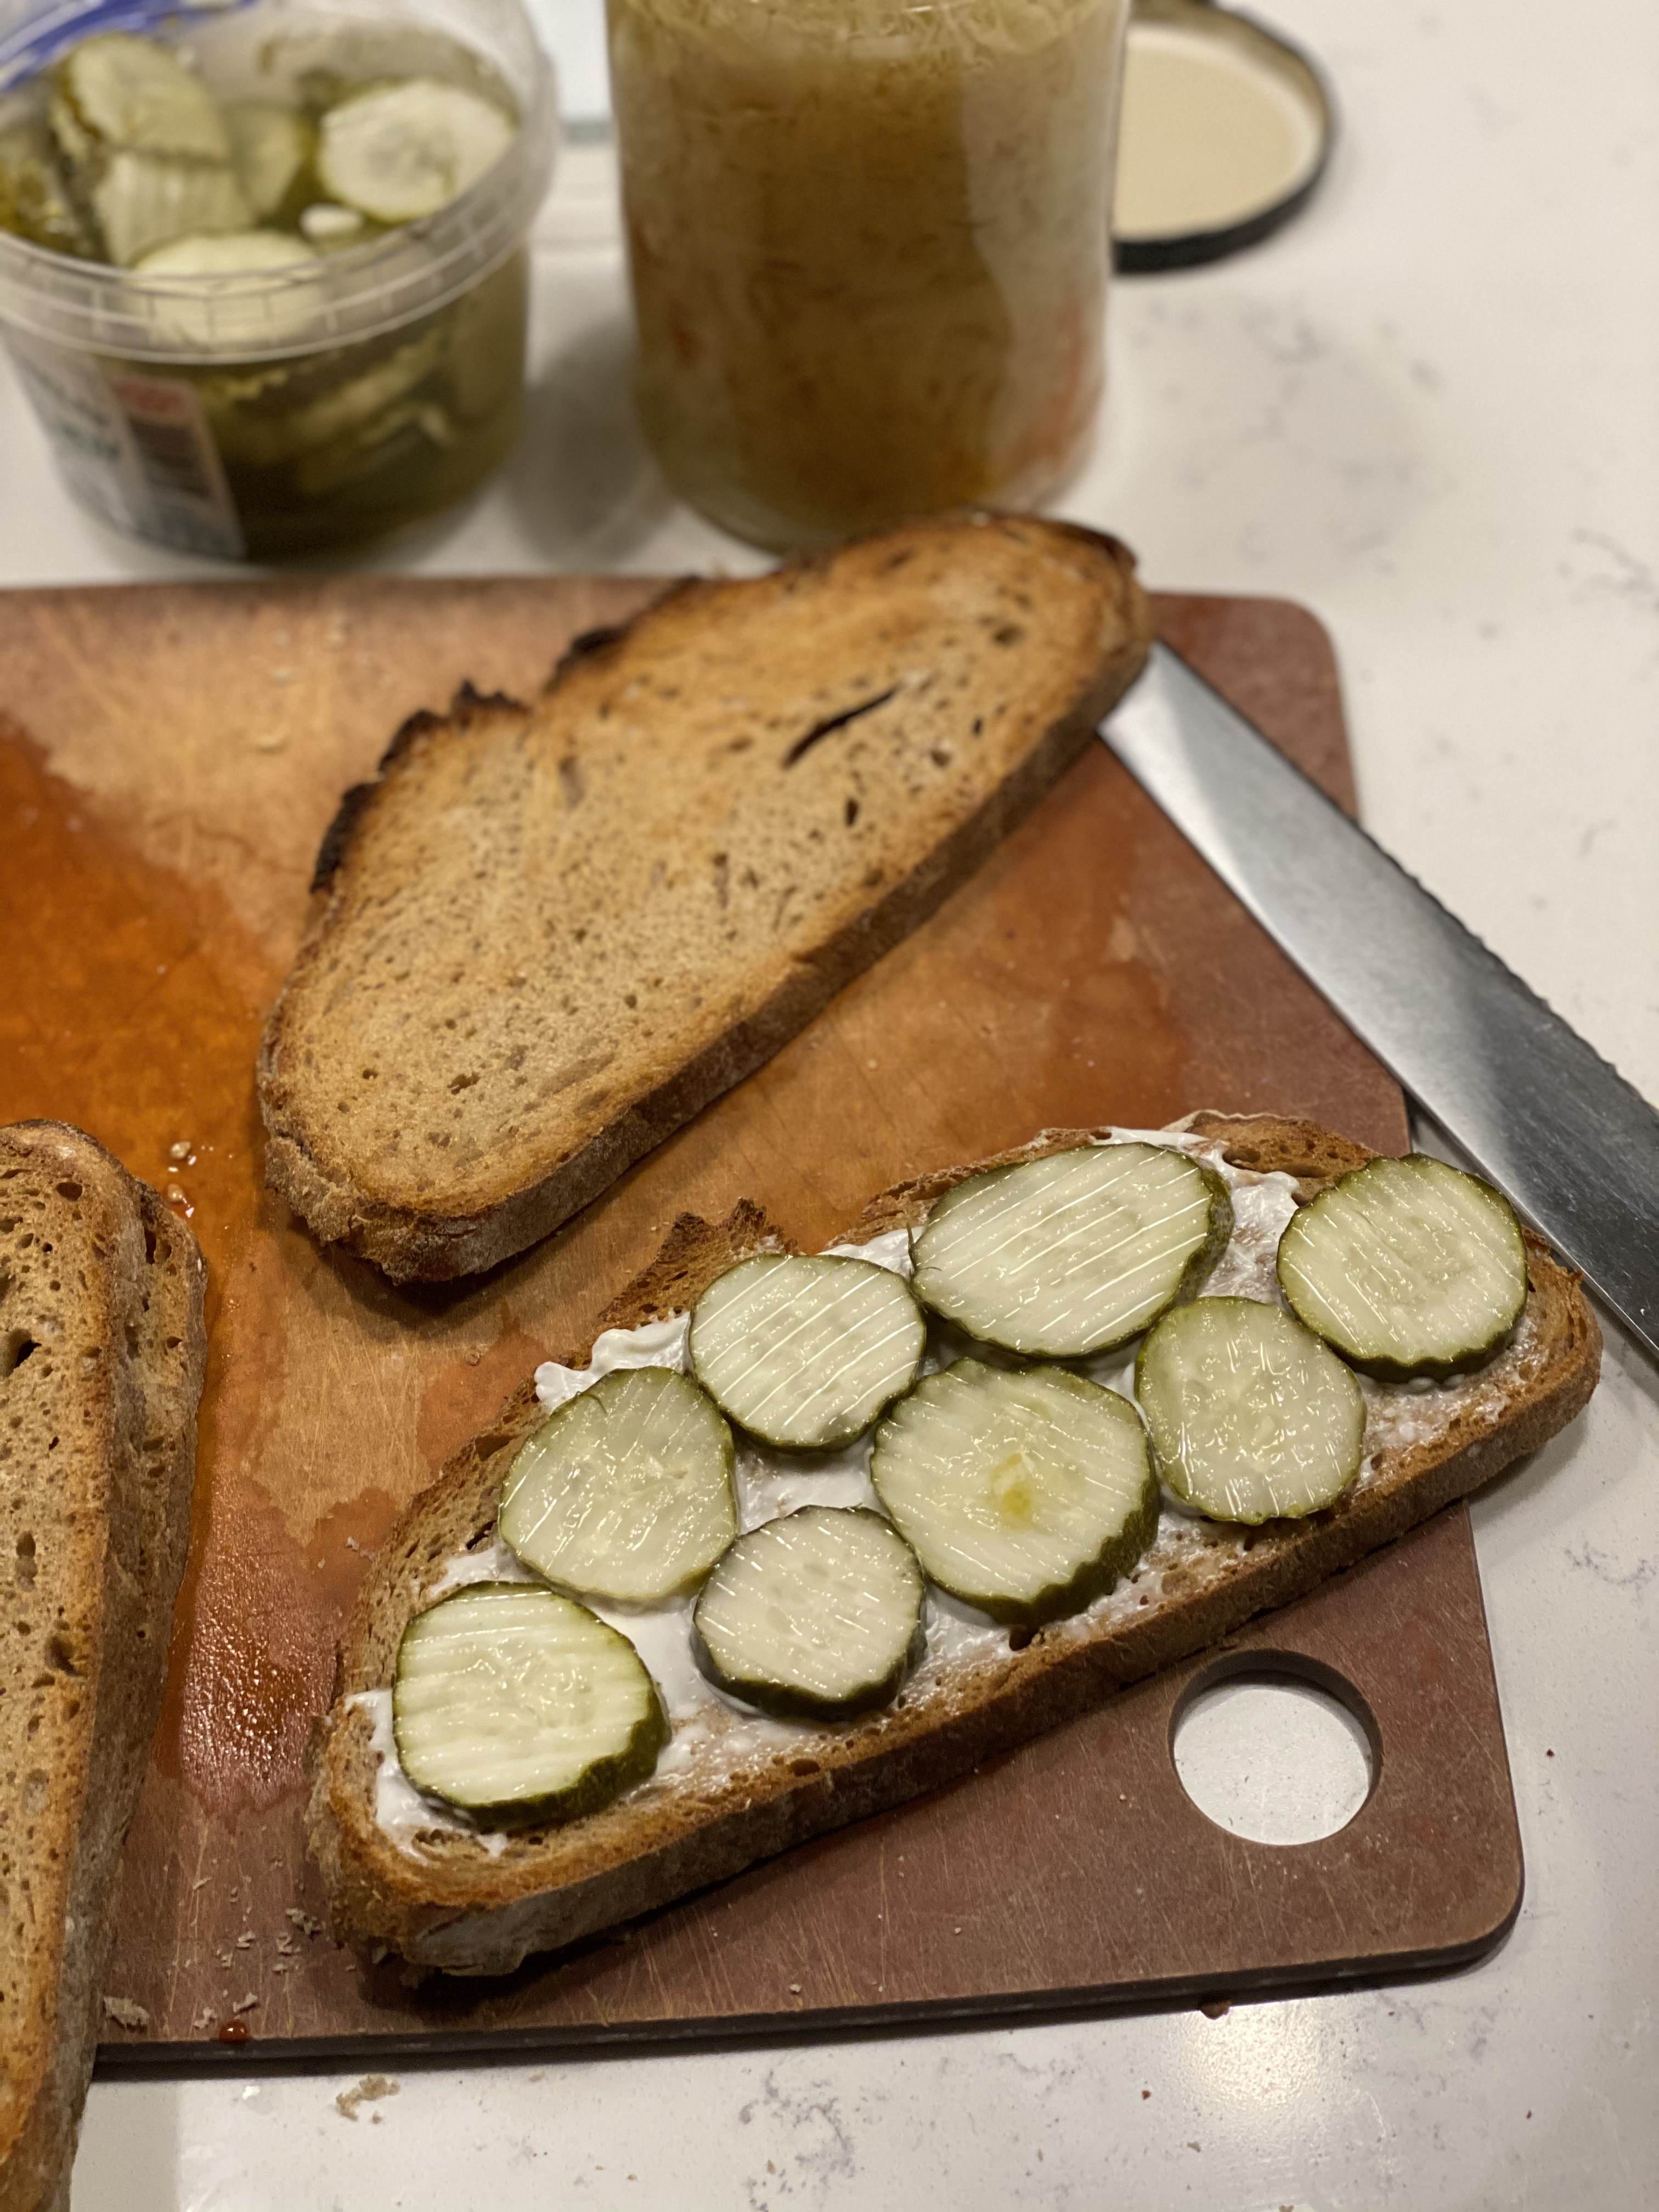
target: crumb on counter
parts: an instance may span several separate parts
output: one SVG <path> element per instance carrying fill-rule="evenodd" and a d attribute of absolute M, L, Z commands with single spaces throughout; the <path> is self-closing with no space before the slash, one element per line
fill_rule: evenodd
<path fill-rule="evenodd" d="M 398 2081 L 380 2074 L 364 2075 L 352 2087 L 338 2094 L 334 2100 L 336 2107 L 341 2116 L 354 2122 L 358 2119 L 360 2108 L 364 2103 L 378 2101 L 399 2094 L 401 2085 Z M 380 2115 L 371 2116 L 378 2120 Z"/>

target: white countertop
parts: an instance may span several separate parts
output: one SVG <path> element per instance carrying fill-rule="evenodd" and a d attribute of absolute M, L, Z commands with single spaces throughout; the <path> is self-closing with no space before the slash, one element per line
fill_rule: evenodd
<path fill-rule="evenodd" d="M 1345 116 L 1337 161 L 1312 210 L 1276 240 L 1212 270 L 1121 283 L 1113 301 L 1108 426 L 1066 510 L 1127 537 L 1155 586 L 1285 594 L 1311 605 L 1338 641 L 1365 814 L 1382 839 L 1646 1092 L 1659 1099 L 1659 284 L 1652 248 L 1659 212 L 1659 17 L 1646 0 L 1569 10 L 1536 0 L 1272 0 L 1272 13 L 1328 64 Z M 96 2083 L 75 2179 L 75 2212 L 579 2205 L 663 2211 L 1040 2206 L 1372 2209 L 1650 2208 L 1659 2197 L 1653 2006 L 1659 1975 L 1659 1773 L 1653 1719 L 1659 1572 L 1659 1376 L 1610 1333 L 1605 1385 L 1583 1422 L 1478 1501 L 1474 1515 L 1528 1872 L 1520 1923 L 1494 1956 L 1460 1975 L 1309 1998 L 947 2034 L 398 2072 L 400 2093 L 344 2118 L 333 2100 L 353 2075 Z M 627 425 L 623 294 L 592 152 L 568 163 L 540 252 L 532 432 L 510 476 L 447 529 L 378 565 L 440 572 L 758 564 L 665 500 Z M 117 541 L 63 502 L 9 373 L 0 383 L 0 581 L 31 583 L 216 572 Z"/>

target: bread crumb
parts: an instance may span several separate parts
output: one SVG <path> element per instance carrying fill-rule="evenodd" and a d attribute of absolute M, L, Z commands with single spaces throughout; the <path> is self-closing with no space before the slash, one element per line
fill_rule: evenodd
<path fill-rule="evenodd" d="M 793 1995 L 800 1995 L 802 1985 L 797 1982 L 792 1982 L 788 1986 L 789 1993 Z"/>
<path fill-rule="evenodd" d="M 192 2029 L 198 2031 L 214 2027 L 218 2016 L 216 2009 L 211 2004 L 204 2004 L 191 2020 Z"/>
<path fill-rule="evenodd" d="M 252 1932 L 245 1930 L 235 1940 L 235 1948 L 240 1951 L 252 1947 L 256 1939 Z"/>
<path fill-rule="evenodd" d="M 231 2007 L 232 2015 L 240 2014 L 258 2008 L 261 2001 L 255 1992 L 249 1992 Z"/>
<path fill-rule="evenodd" d="M 151 2027 L 151 2016 L 146 2008 L 130 1996 L 104 1995 L 102 2001 L 102 2010 L 109 2019 L 123 2027 L 137 2032 L 147 2032 Z"/>
<path fill-rule="evenodd" d="M 363 2103 L 376 2101 L 398 2094 L 401 2084 L 397 2081 L 379 2074 L 364 2075 L 351 2087 L 338 2094 L 334 2101 L 340 2116 L 355 2122 L 358 2118 L 360 2107 Z"/>
<path fill-rule="evenodd" d="M 285 1917 L 295 1927 L 308 1937 L 321 1934 L 322 1922 L 297 1907 L 290 1906 L 285 1909 Z"/>

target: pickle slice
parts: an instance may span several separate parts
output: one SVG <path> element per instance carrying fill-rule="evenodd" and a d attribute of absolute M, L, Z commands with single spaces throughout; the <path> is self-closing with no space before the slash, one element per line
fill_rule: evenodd
<path fill-rule="evenodd" d="M 318 256 L 303 241 L 278 231 L 256 230 L 185 236 L 149 252 L 136 265 L 135 273 L 184 276 L 252 276 L 316 265 Z"/>
<path fill-rule="evenodd" d="M 374 234 L 367 218 L 356 210 L 325 201 L 315 201 L 305 208 L 299 218 L 299 226 L 305 237 L 316 246 L 325 249 L 357 243 Z"/>
<path fill-rule="evenodd" d="M 1034 1625 L 1079 1610 L 1129 1572 L 1152 1540 L 1159 1500 L 1142 1425 L 1127 1400 L 1061 1369 L 1006 1370 L 967 1358 L 921 1382 L 878 1428 L 870 1472 L 878 1496 L 933 1583 L 1001 1621 Z"/>
<path fill-rule="evenodd" d="M 476 94 L 434 79 L 414 78 L 355 92 L 322 118 L 317 162 L 319 177 L 328 197 L 383 223 L 398 224 L 434 214 L 476 183 L 507 149 L 514 137 L 514 125 L 497 106 Z"/>
<path fill-rule="evenodd" d="M 1330 1504 L 1353 1481 L 1360 1468 L 1365 1417 L 1364 1399 L 1355 1378 L 1317 1337 L 1276 1305 L 1236 1297 L 1202 1298 L 1165 1315 L 1148 1334 L 1136 1359 L 1136 1388 L 1160 1477 L 1177 1497 L 1212 1520 L 1256 1524 L 1271 1518 L 1299 1518 Z"/>
<path fill-rule="evenodd" d="M 58 163 L 51 136 L 43 121 L 34 118 L 0 130 L 0 228 L 50 251 L 85 257 L 94 251 L 92 237 L 70 197 Z"/>
<path fill-rule="evenodd" d="M 1448 1376 L 1488 1360 L 1508 1340 L 1528 1295 L 1526 1250 L 1520 1224 L 1506 1200 L 1487 1183 L 1431 1158 L 1414 1154 L 1403 1159 L 1381 1158 L 1341 1177 L 1291 1218 L 1278 1246 L 1278 1276 L 1285 1297 L 1300 1319 L 1361 1370 L 1383 1381 Z"/>
<path fill-rule="evenodd" d="M 109 258 L 118 266 L 131 266 L 155 248 L 186 236 L 247 231 L 252 225 L 252 211 L 230 167 L 125 150 L 116 152 L 90 191 L 90 200 Z"/>
<path fill-rule="evenodd" d="M 915 1558 L 892 1524 L 869 1510 L 809 1506 L 762 1525 L 736 1540 L 716 1565 L 694 1609 L 693 1650 L 700 1668 L 720 1689 L 783 1718 L 849 1718 L 889 1701 L 922 1648 L 921 1613 L 925 1582 Z"/>
<path fill-rule="evenodd" d="M 1180 1152 L 1139 1143 L 1082 1146 L 970 1176 L 942 1196 L 913 1239 L 915 1292 L 923 1304 L 981 1340 L 1028 1356 L 1074 1358 L 1112 1348 L 1138 1334 L 1170 1305 L 1193 1294 L 1224 1249 L 1231 1230 L 1231 1206 L 1224 1182 L 1214 1170 Z"/>
<path fill-rule="evenodd" d="M 322 355 L 258 375 L 251 389 L 246 377 L 222 380 L 209 394 L 220 447 L 228 460 L 260 468 L 314 461 L 319 479 L 338 477 L 386 434 L 386 426 L 413 390 L 432 374 L 444 356 L 447 316 L 441 314 L 405 342 L 376 341 L 333 355 Z"/>
<path fill-rule="evenodd" d="M 466 1587 L 410 1620 L 399 1644 L 393 1687 L 393 1730 L 399 1761 L 415 1787 L 493 1824 L 567 1820 L 594 1811 L 652 1772 L 670 1731 L 657 1687 L 629 1640 L 572 1599 L 523 1584 L 487 1583 Z"/>
<path fill-rule="evenodd" d="M 58 67 L 56 76 L 58 91 L 81 134 L 95 147 L 222 164 L 229 161 L 231 148 L 226 126 L 206 87 L 166 44 L 127 33 L 109 32 L 77 42 Z"/>
<path fill-rule="evenodd" d="M 498 1526 L 501 1537 L 525 1563 L 550 1582 L 580 1595 L 622 1604 L 658 1604 L 699 1583 L 738 1531 L 732 1441 L 726 1423 L 697 1385 L 672 1370 L 647 1367 L 611 1373 L 553 1412 L 520 1449 L 504 1485 Z"/>
<path fill-rule="evenodd" d="M 254 216 L 264 222 L 298 210 L 291 207 L 313 156 L 316 131 L 307 118 L 295 111 L 270 104 L 251 101 L 229 104 L 223 112 L 233 166 Z"/>
<path fill-rule="evenodd" d="M 394 477 L 408 466 L 424 464 L 454 444 L 455 429 L 445 409 L 432 401 L 405 401 L 377 414 L 356 431 L 299 457 L 294 465 L 293 481 L 301 495 L 313 499 L 335 495 L 370 477 Z"/>
<path fill-rule="evenodd" d="M 722 1275 L 705 1291 L 694 1310 L 689 1339 L 690 1361 L 700 1382 L 730 1417 L 761 1439 L 788 1449 L 824 1449 L 847 1443 L 862 1433 L 915 1380 L 925 1345 L 926 1322 L 902 1280 L 891 1271 L 851 1257 L 766 1254 L 744 1261 Z"/>
<path fill-rule="evenodd" d="M 278 232 L 258 230 L 181 238 L 149 252 L 135 266 L 136 276 L 224 279 L 225 283 L 194 285 L 189 296 L 171 291 L 155 297 L 149 311 L 157 331 L 180 345 L 200 348 L 235 343 L 253 351 L 291 340 L 313 321 L 319 304 L 315 287 L 297 283 L 250 288 L 244 279 L 294 275 L 317 265 L 318 256 L 302 241 Z"/>

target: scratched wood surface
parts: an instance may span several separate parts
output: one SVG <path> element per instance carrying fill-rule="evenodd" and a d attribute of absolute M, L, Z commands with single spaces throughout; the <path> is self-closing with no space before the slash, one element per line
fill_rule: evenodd
<path fill-rule="evenodd" d="M 342 788 L 367 772 L 398 721 L 469 678 L 484 690 L 532 690 L 572 634 L 629 612 L 650 591 L 638 580 L 556 578 L 450 582 L 360 580 L 18 592 L 0 598 L 0 925 L 9 957 L 0 1012 L 0 1120 L 46 1114 L 83 1123 L 189 1213 L 211 1265 L 210 1331 L 191 1561 L 173 1642 L 167 1705 L 127 1860 L 111 1990 L 142 2002 L 153 2027 L 106 2045 L 106 2061 L 488 2041 L 593 2040 L 992 2010 L 1283 1981 L 1469 1955 L 1501 1933 L 1519 1897 L 1520 1856 L 1472 1550 L 1462 1509 L 1247 1637 L 936 1796 L 798 1852 L 572 1958 L 489 1984 L 405 1989 L 392 1965 L 369 1971 L 314 1931 L 321 1899 L 300 1841 L 304 1742 L 329 1691 L 335 1638 L 369 1553 L 404 1502 L 489 1415 L 553 1338 L 577 1339 L 684 1207 L 718 1213 L 747 1194 L 805 1243 L 826 1241 L 883 1184 L 1060 1123 L 1158 1123 L 1199 1105 L 1304 1112 L 1381 1146 L 1405 1139 L 1399 1092 L 1100 748 L 1083 760 L 980 875 L 766 1068 L 635 1169 L 606 1200 L 535 1252 L 473 1285 L 399 1293 L 353 1259 L 319 1251 L 263 1188 L 252 1062 L 261 1020 L 299 935 L 311 857 Z M 1382 1746 L 1378 1787 L 1340 1836 L 1291 1850 L 1244 1844 L 1206 1822 L 1181 1792 L 1169 1752 L 1172 1713 L 1190 1685 L 1255 1649 L 1342 1680 Z M 1346 804 L 1352 799 L 1334 660 L 1314 619 L 1284 604 L 1163 596 L 1162 633 Z"/>

